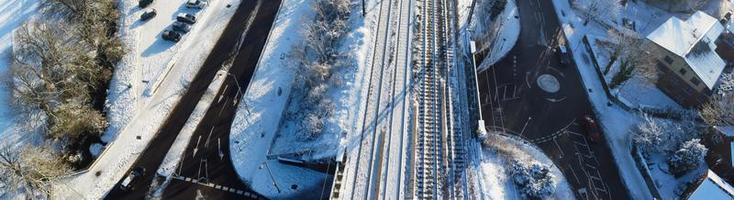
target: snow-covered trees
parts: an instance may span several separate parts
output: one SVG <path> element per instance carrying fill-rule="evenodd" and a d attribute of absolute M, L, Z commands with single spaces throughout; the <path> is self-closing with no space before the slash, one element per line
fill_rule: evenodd
<path fill-rule="evenodd" d="M 643 149 L 643 152 L 652 151 L 656 150 L 656 146 L 660 145 L 662 143 L 664 135 L 664 127 L 658 121 L 651 117 L 647 115 L 643 115 L 643 121 L 637 125 L 636 129 L 633 133 L 633 139 L 635 143 L 639 147 Z"/>
<path fill-rule="evenodd" d="M 290 56 L 297 62 L 294 67 L 296 76 L 295 92 L 291 93 L 291 107 L 296 108 L 289 111 L 289 117 L 298 123 L 298 133 L 305 138 L 309 139 L 319 136 L 325 128 L 325 122 L 332 114 L 335 107 L 334 102 L 327 94 L 331 88 L 336 87 L 340 83 L 339 76 L 332 75 L 350 63 L 343 62 L 344 53 L 339 51 L 342 39 L 347 34 L 347 22 L 351 9 L 350 0 L 319 0 L 313 3 L 313 9 L 316 14 L 313 22 L 308 22 L 302 33 L 305 39 L 302 45 L 295 47 Z"/>
<path fill-rule="evenodd" d="M 700 107 L 699 114 L 704 120 L 707 124 L 714 126 L 730 126 L 734 125 L 734 94 L 730 94 L 722 96 L 716 96 Z"/>
<path fill-rule="evenodd" d="M 529 165 L 521 161 L 516 160 L 512 164 L 510 171 L 513 178 L 513 182 L 518 186 L 522 196 L 526 199 L 543 199 L 553 193 L 555 189 L 554 186 L 553 176 L 550 172 L 549 166 L 541 164 L 536 162 Z"/>
<path fill-rule="evenodd" d="M 700 144 L 700 139 L 693 139 L 683 143 L 677 151 L 669 158 L 668 163 L 671 172 L 677 176 L 681 175 L 690 170 L 697 168 L 699 164 L 703 162 L 705 156 L 708 149 L 704 145 Z"/>
<path fill-rule="evenodd" d="M 118 28 L 119 13 L 116 2 L 112 0 L 42 0 L 41 15 L 28 21 L 14 32 L 13 42 L 12 63 L 4 82 L 12 92 L 11 103 L 20 114 L 20 122 L 42 132 L 51 143 L 63 151 L 56 152 L 47 148 L 30 153 L 24 152 L 23 158 L 34 156 L 35 161 L 53 162 L 54 165 L 67 166 L 81 160 L 53 160 L 66 153 L 77 155 L 88 148 L 82 144 L 99 136 L 107 124 L 102 112 L 106 90 L 114 65 L 125 55 L 125 50 L 116 32 Z M 11 158 L 6 152 L 6 158 Z M 9 164 L 12 159 L 6 159 Z M 39 166 L 44 163 L 34 163 Z"/>
<path fill-rule="evenodd" d="M 44 200 L 50 194 L 51 190 L 49 183 L 55 179 L 69 172 L 71 167 L 63 161 L 60 155 L 45 147 L 25 147 L 20 152 L 10 148 L 4 147 L 0 152 L 0 171 L 4 176 L 0 176 L 0 182 L 6 184 L 6 188 L 16 189 L 18 190 L 9 192 L 22 192 L 26 194 L 27 199 L 37 199 L 34 197 L 39 197 Z"/>
<path fill-rule="evenodd" d="M 615 21 L 619 15 L 622 9 L 622 6 L 620 0 L 574 0 L 572 6 L 577 9 L 580 10 L 585 21 L 584 23 L 585 25 L 591 20 L 597 21 L 604 25 L 605 25 L 611 21 Z"/>

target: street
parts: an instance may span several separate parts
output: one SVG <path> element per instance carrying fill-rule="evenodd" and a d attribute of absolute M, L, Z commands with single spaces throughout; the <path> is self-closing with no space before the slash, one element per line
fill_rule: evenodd
<path fill-rule="evenodd" d="M 192 163 L 185 159 L 177 174 L 195 177 L 197 183 L 203 182 L 207 184 L 195 184 L 186 177 L 176 176 L 163 194 L 163 199 L 195 199 L 199 195 L 217 199 L 246 198 L 255 198 L 253 193 L 242 183 L 233 169 L 229 154 L 229 132 L 239 100 L 243 92 L 237 88 L 246 88 L 254 71 L 281 1 L 277 0 L 243 0 L 201 69 L 196 75 L 181 100 L 176 106 L 160 130 L 132 166 L 134 168 L 140 166 L 146 168 L 146 172 L 138 181 L 134 182 L 132 191 L 123 191 L 119 186 L 122 178 L 104 199 L 144 199 L 148 193 L 156 171 L 207 88 L 226 61 L 234 57 L 234 61 L 229 73 L 236 78 L 226 78 L 222 88 L 216 96 L 219 100 L 213 103 L 191 139 L 198 141 L 200 136 L 206 135 L 207 141 L 197 149 L 198 157 L 194 156 Z M 253 18 L 256 22 L 246 31 L 247 22 Z M 193 176 L 201 174 L 199 166 L 203 166 L 204 176 Z M 183 155 L 194 155 L 190 151 Z M 237 43 L 243 44 L 238 50 Z M 200 142 L 191 142 L 193 146 Z M 216 181 L 216 185 L 208 184 Z M 128 169 L 127 174 L 133 169 Z"/>
<path fill-rule="evenodd" d="M 556 47 L 563 36 L 559 34 L 560 27 L 551 1 L 537 0 L 519 0 L 518 5 L 521 27 L 520 38 L 508 55 L 485 71 L 478 73 L 478 79 L 483 117 L 488 130 L 503 130 L 511 134 L 517 135 L 539 146 L 554 162 L 561 170 L 568 181 L 578 199 L 629 199 L 628 193 L 620 178 L 618 170 L 610 151 L 604 139 L 594 143 L 587 137 L 581 120 L 584 115 L 594 116 L 586 92 L 581 82 L 579 73 L 573 64 L 562 65 Z"/>

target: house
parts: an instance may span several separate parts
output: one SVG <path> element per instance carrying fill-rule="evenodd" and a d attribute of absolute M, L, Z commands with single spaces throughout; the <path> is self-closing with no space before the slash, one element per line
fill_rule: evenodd
<path fill-rule="evenodd" d="M 710 149 L 707 153 L 706 160 L 710 170 L 712 170 L 727 182 L 734 183 L 734 126 L 726 126 L 722 127 L 716 126 L 711 129 L 716 133 L 709 137 L 705 138 L 704 143 Z"/>
<path fill-rule="evenodd" d="M 719 80 L 727 63 L 716 52 L 717 47 L 716 42 L 725 29 L 719 21 L 703 12 L 699 11 L 686 20 L 682 20 L 676 17 L 672 17 L 647 36 L 647 47 L 656 61 L 656 67 L 661 71 L 657 85 L 664 93 L 683 106 L 694 107 L 706 102 L 720 82 Z"/>
<path fill-rule="evenodd" d="M 712 199 L 721 200 L 730 200 L 734 199 L 734 188 L 730 185 L 721 179 L 717 174 L 710 170 L 708 170 L 702 177 L 692 184 L 682 195 L 681 199 L 696 200 L 714 200 Z"/>

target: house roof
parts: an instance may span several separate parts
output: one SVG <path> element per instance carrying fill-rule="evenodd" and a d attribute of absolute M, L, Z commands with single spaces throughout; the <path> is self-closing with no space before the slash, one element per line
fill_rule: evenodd
<path fill-rule="evenodd" d="M 727 136 L 734 137 L 734 126 L 714 126 L 715 129 L 721 133 Z"/>
<path fill-rule="evenodd" d="M 734 199 L 734 188 L 723 180 L 720 177 L 710 170 L 708 170 L 705 180 L 693 191 L 689 197 L 689 200 L 700 200 L 723 199 Z"/>
<path fill-rule="evenodd" d="M 724 30 L 724 27 L 720 24 L 718 20 L 701 11 L 698 11 L 685 21 L 673 16 L 646 37 L 648 39 L 676 55 L 684 59 L 692 69 L 709 89 L 713 89 L 721 74 L 726 64 L 715 52 L 716 47 L 715 42 Z"/>

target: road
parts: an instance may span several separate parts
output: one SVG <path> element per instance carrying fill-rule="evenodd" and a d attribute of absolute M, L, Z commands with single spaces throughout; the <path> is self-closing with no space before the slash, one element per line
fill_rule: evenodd
<path fill-rule="evenodd" d="M 560 63 L 560 56 L 554 50 L 562 36 L 558 35 L 560 27 L 551 1 L 541 0 L 518 0 L 518 7 L 522 30 L 518 42 L 508 55 L 489 69 L 478 74 L 478 80 L 485 124 L 488 130 L 502 130 L 523 137 L 539 146 L 554 162 L 561 170 L 573 189 L 578 199 L 628 199 L 629 195 L 618 174 L 618 170 L 606 141 L 590 142 L 586 136 L 580 120 L 583 115 L 593 115 L 586 91 L 582 84 L 576 67 L 572 64 L 565 65 Z M 543 80 L 543 89 L 537 79 Z"/>
<path fill-rule="evenodd" d="M 229 159 L 228 135 L 238 102 L 242 94 L 233 88 L 247 88 L 273 22 L 277 10 L 280 4 L 281 0 L 243 0 L 204 64 L 192 81 L 189 88 L 173 110 L 169 117 L 145 150 L 141 154 L 132 166 L 142 166 L 147 170 L 146 174 L 134 184 L 134 190 L 130 192 L 122 191 L 119 186 L 121 179 L 104 199 L 144 199 L 155 176 L 155 172 L 161 164 L 169 149 L 211 82 L 227 60 L 235 59 L 229 73 L 237 77 L 237 81 L 233 78 L 228 78 L 216 97 L 222 99 L 213 103 L 192 138 L 192 141 L 205 133 L 212 133 L 212 137 L 219 138 L 217 146 L 211 140 L 207 148 L 202 148 L 197 160 L 205 159 L 212 160 L 207 169 L 209 181 L 232 188 L 236 188 L 235 192 L 225 192 L 221 189 L 216 189 L 198 184 L 192 184 L 174 179 L 163 195 L 163 199 L 194 199 L 198 193 L 208 197 L 218 197 L 226 199 L 244 197 L 237 193 L 238 190 L 251 192 L 238 178 Z M 179 175 L 192 175 L 191 170 L 198 170 L 198 164 L 196 167 L 184 161 Z M 252 17 L 255 21 L 247 32 L 248 22 Z M 188 151 L 183 155 L 193 155 Z M 219 149 L 223 155 L 220 160 Z M 237 49 L 239 43 L 243 44 Z M 128 169 L 127 174 L 133 169 Z"/>

